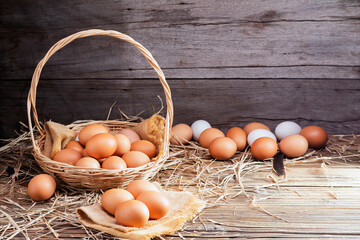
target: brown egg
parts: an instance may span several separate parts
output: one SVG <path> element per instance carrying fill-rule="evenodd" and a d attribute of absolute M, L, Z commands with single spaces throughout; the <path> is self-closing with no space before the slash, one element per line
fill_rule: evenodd
<path fill-rule="evenodd" d="M 118 133 L 118 134 L 122 134 L 126 136 L 127 136 L 131 143 L 135 142 L 139 140 L 140 140 L 140 136 L 133 130 L 129 128 L 123 128 L 125 129 L 121 129 Z"/>
<path fill-rule="evenodd" d="M 91 157 L 84 157 L 82 158 L 75 163 L 74 165 L 78 167 L 89 168 L 100 168 L 100 163 L 95 159 Z"/>
<path fill-rule="evenodd" d="M 306 127 L 305 127 L 301 130 L 300 135 L 304 136 L 307 140 L 310 148 L 312 148 L 316 149 L 325 147 L 327 142 L 328 138 L 327 134 L 323 128 L 316 126 L 308 126 Z"/>
<path fill-rule="evenodd" d="M 65 149 L 72 149 L 77 151 L 81 153 L 82 152 L 84 148 L 83 147 L 79 142 L 75 141 L 70 141 L 65 147 Z"/>
<path fill-rule="evenodd" d="M 271 131 L 270 128 L 265 125 L 261 123 L 255 122 L 254 122 L 247 124 L 244 128 L 244 130 L 247 135 L 252 131 L 256 129 L 265 129 L 269 131 Z"/>
<path fill-rule="evenodd" d="M 41 174 L 37 175 L 31 179 L 28 185 L 28 193 L 31 198 L 36 201 L 43 201 L 49 199 L 54 193 L 56 189 L 56 183 L 53 177 L 47 174 Z"/>
<path fill-rule="evenodd" d="M 118 206 L 115 211 L 115 218 L 118 224 L 120 224 L 124 226 L 133 227 L 137 227 L 139 228 L 143 226 L 148 222 L 149 218 L 149 211 L 145 204 L 139 201 L 135 200 L 131 200 L 123 202 L 119 205 Z"/>
<path fill-rule="evenodd" d="M 112 156 L 108 158 L 102 163 L 102 168 L 112 170 L 119 170 L 127 168 L 126 162 L 121 158 L 117 156 Z"/>
<path fill-rule="evenodd" d="M 238 151 L 242 151 L 245 147 L 247 143 L 247 136 L 244 130 L 238 127 L 232 127 L 227 131 L 226 136 L 227 137 L 231 138 L 236 144 L 237 145 L 237 149 Z"/>
<path fill-rule="evenodd" d="M 155 157 L 156 155 L 156 146 L 152 143 L 150 141 L 144 140 L 140 140 L 131 144 L 131 151 L 139 151 L 144 153 L 151 159 Z"/>
<path fill-rule="evenodd" d="M 80 131 L 78 136 L 79 140 L 80 143 L 84 146 L 86 146 L 87 142 L 94 136 L 100 133 L 108 133 L 108 130 L 103 126 L 99 124 L 92 124 L 85 127 Z"/>
<path fill-rule="evenodd" d="M 55 161 L 61 162 L 63 163 L 74 164 L 81 158 L 81 154 L 79 152 L 72 149 L 64 149 L 58 152 L 57 152 L 53 159 Z"/>
<path fill-rule="evenodd" d="M 251 147 L 251 152 L 254 158 L 259 159 L 257 160 L 262 160 L 274 157 L 274 156 L 277 152 L 278 148 L 278 144 L 272 138 L 266 137 L 262 137 L 255 140 Z"/>
<path fill-rule="evenodd" d="M 150 162 L 150 159 L 145 153 L 137 151 L 132 151 L 125 153 L 122 157 L 122 159 L 125 161 L 128 168 L 135 168 L 146 164 Z"/>
<path fill-rule="evenodd" d="M 116 188 L 114 189 L 110 189 L 106 191 L 105 192 L 102 196 L 101 199 L 101 204 L 104 209 L 111 215 L 115 215 L 115 211 L 117 207 L 118 206 L 122 203 L 129 200 L 134 200 L 134 198 L 131 193 L 125 190 Z"/>
<path fill-rule="evenodd" d="M 200 134 L 199 141 L 200 145 L 205 148 L 208 148 L 211 142 L 215 139 L 221 137 L 225 137 L 225 134 L 221 131 L 219 129 L 213 128 L 209 128 L 205 130 Z"/>
<path fill-rule="evenodd" d="M 136 199 L 142 192 L 151 191 L 159 191 L 157 187 L 155 185 L 148 181 L 144 180 L 133 180 L 126 188 L 126 190 L 130 192 L 134 197 Z"/>
<path fill-rule="evenodd" d="M 226 137 L 221 137 L 217 138 L 210 143 L 209 150 L 212 157 L 219 160 L 226 160 L 232 157 L 233 157 L 236 152 L 237 147 L 235 142 L 230 138 Z"/>
<path fill-rule="evenodd" d="M 291 135 L 282 139 L 280 143 L 279 144 L 280 151 L 286 155 L 288 157 L 293 158 L 301 156 L 306 153 L 306 152 L 308 148 L 308 143 L 305 137 L 304 137 L 300 135 Z"/>
<path fill-rule="evenodd" d="M 186 124 L 178 124 L 174 126 L 171 131 L 172 136 L 170 140 L 171 143 L 176 145 L 185 144 L 191 140 L 193 133 L 191 127 Z"/>
<path fill-rule="evenodd" d="M 142 202 L 148 207 L 150 215 L 149 218 L 152 219 L 158 219 L 163 217 L 169 212 L 170 208 L 170 204 L 168 200 L 162 193 L 155 191 L 146 191 L 148 192 L 143 192 L 135 199 Z"/>
<path fill-rule="evenodd" d="M 100 133 L 91 138 L 87 143 L 85 149 L 88 155 L 97 159 L 101 159 L 106 158 L 112 155 L 116 151 L 117 147 L 117 143 L 116 138 L 112 135 L 108 133 Z"/>
<path fill-rule="evenodd" d="M 114 154 L 114 155 L 121 156 L 125 153 L 129 151 L 130 151 L 131 147 L 131 143 L 128 137 L 122 134 L 117 134 L 113 136 L 116 138 L 117 144 L 117 148 Z"/>

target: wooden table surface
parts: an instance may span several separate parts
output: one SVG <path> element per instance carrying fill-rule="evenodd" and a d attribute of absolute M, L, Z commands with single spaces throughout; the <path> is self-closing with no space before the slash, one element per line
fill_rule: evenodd
<path fill-rule="evenodd" d="M 213 193 L 206 192 L 206 188 L 195 183 L 193 171 L 189 170 L 183 172 L 177 176 L 173 174 L 173 170 L 161 171 L 156 178 L 163 180 L 171 175 L 174 181 L 167 187 L 191 191 L 208 201 L 208 207 L 191 222 L 188 222 L 182 230 L 170 235 L 163 236 L 164 239 L 219 239 L 242 238 L 284 238 L 288 239 L 297 238 L 336 239 L 340 238 L 347 239 L 360 239 L 360 160 L 358 156 L 353 157 L 339 158 L 339 156 L 359 155 L 360 150 L 359 146 L 360 142 L 359 137 L 353 136 L 344 137 L 331 137 L 329 145 L 347 143 L 336 153 L 325 150 L 316 153 L 315 156 L 333 157 L 333 159 L 312 160 L 314 156 L 307 157 L 307 161 L 286 164 L 287 175 L 286 179 L 276 178 L 278 183 L 274 183 L 273 174 L 267 169 L 247 173 L 242 181 L 248 197 L 243 193 L 236 197 L 229 195 L 222 198 L 220 185 L 213 188 Z M 114 239 L 110 235 L 93 230 L 90 235 L 75 222 L 71 224 L 65 223 L 52 226 L 59 239 Z M 20 203 L 22 207 L 28 208 L 32 203 L 25 194 L 18 197 L 24 189 L 20 190 L 16 193 L 0 197 L 3 204 L 0 209 L 8 213 L 12 211 L 21 211 L 20 207 L 9 203 L 7 199 L 11 199 Z M 44 220 L 40 219 L 27 229 L 27 234 L 33 239 L 42 235 L 41 239 L 54 239 L 54 236 L 46 226 Z M 234 193 L 242 191 L 236 179 L 233 175 L 227 185 Z M 9 224 L 9 220 L 0 213 L 0 237 L 5 228 Z M 1 176 L 1 189 L 9 188 L 7 177 Z M 213 163 L 220 169 L 234 162 L 223 161 Z M 212 178 L 221 182 L 225 178 L 220 174 L 213 174 Z M 35 209 L 46 206 L 50 203 L 36 204 Z M 20 233 L 13 239 L 24 239 L 24 235 Z M 51 215 L 45 217 L 46 221 L 51 221 Z M 175 178 L 182 177 L 181 184 Z M 23 220 L 30 222 L 29 218 Z M 62 214 L 61 210 L 56 214 Z M 260 163 L 265 165 L 270 163 Z"/>

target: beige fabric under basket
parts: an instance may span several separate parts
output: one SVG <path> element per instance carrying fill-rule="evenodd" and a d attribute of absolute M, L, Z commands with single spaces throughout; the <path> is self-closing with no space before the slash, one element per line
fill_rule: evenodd
<path fill-rule="evenodd" d="M 170 130 L 172 125 L 173 117 L 173 107 L 170 89 L 166 81 L 163 73 L 159 66 L 151 54 L 147 49 L 130 37 L 117 31 L 93 29 L 79 32 L 69 36 L 61 40 L 52 46 L 45 56 L 38 64 L 33 75 L 30 89 L 27 100 L 27 112 L 31 137 L 34 150 L 33 154 L 37 162 L 45 172 L 52 174 L 71 186 L 81 189 L 93 190 L 98 189 L 106 189 L 114 187 L 121 187 L 126 185 L 134 179 L 148 179 L 154 176 L 159 170 L 168 157 L 169 149 Z M 166 119 L 155 115 L 145 123 L 135 123 L 115 120 L 105 121 L 95 121 L 87 122 L 77 121 L 69 126 L 72 131 L 78 132 L 88 124 L 95 123 L 100 123 L 107 127 L 111 132 L 115 132 L 120 129 L 126 127 L 131 127 L 139 133 L 143 134 L 142 138 L 145 138 L 153 142 L 157 146 L 158 154 L 149 164 L 135 168 L 130 168 L 123 170 L 116 170 L 96 169 L 86 170 L 70 165 L 54 161 L 43 154 L 44 145 L 46 136 L 45 131 L 39 122 L 36 107 L 36 92 L 41 72 L 45 64 L 52 55 L 59 50 L 76 39 L 97 35 L 104 35 L 114 37 L 130 43 L 136 47 L 155 70 L 163 87 L 165 94 L 167 109 Z M 36 139 L 33 131 L 32 122 L 32 117 L 40 136 Z M 161 124 L 162 120 L 166 124 Z"/>
<path fill-rule="evenodd" d="M 151 220 L 144 226 L 140 228 L 131 227 L 127 227 L 117 224 L 115 218 L 107 213 L 105 211 L 100 205 L 85 206 L 77 209 L 77 214 L 79 219 L 85 226 L 109 233 L 110 234 L 119 237 L 131 239 L 150 239 L 156 236 L 173 233 L 182 228 L 186 222 L 192 219 L 205 208 L 206 203 L 189 192 L 165 191 L 161 190 L 164 196 L 169 200 L 171 207 L 169 213 L 163 218 L 156 220 Z"/>

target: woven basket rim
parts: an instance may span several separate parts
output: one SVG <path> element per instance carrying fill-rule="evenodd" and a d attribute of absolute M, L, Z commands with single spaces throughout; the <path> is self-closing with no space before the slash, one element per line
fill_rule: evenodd
<path fill-rule="evenodd" d="M 86 168 L 80 167 L 65 163 L 55 161 L 50 158 L 46 156 L 42 153 L 41 148 L 44 144 L 39 144 L 40 140 L 41 142 L 45 136 L 44 134 L 44 136 L 40 136 L 36 140 L 36 145 L 40 148 L 36 149 L 33 149 L 34 153 L 41 156 L 49 161 L 51 161 L 52 164 L 60 166 L 64 169 L 75 170 L 79 171 L 78 170 L 90 172 L 98 172 L 119 173 L 124 173 L 138 171 L 155 164 L 154 163 L 162 162 L 158 160 L 152 161 L 144 165 L 134 168 L 129 168 L 118 170 L 114 170 L 99 168 Z M 94 121 L 90 121 L 83 126 L 86 126 L 95 123 L 100 123 L 98 124 L 105 123 L 126 124 L 132 124 L 130 125 L 136 124 L 138 123 L 133 122 L 117 120 L 96 120 Z M 163 153 L 165 160 L 168 158 L 168 151 Z M 66 126 L 73 125 L 77 125 L 74 123 L 72 123 Z M 41 151 L 36 151 L 39 150 Z"/>

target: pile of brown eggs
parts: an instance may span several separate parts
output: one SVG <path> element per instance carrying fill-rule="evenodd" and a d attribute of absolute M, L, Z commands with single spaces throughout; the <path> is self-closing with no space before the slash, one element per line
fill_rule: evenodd
<path fill-rule="evenodd" d="M 139 135 L 133 130 L 129 128 L 122 129 L 117 133 L 113 135 L 103 126 L 99 124 L 91 124 L 81 130 L 78 135 L 78 141 L 71 141 L 66 145 L 64 149 L 60 151 L 54 156 L 53 160 L 56 161 L 73 165 L 78 167 L 87 168 L 100 168 L 113 170 L 115 169 L 119 170 L 127 168 L 135 168 L 146 164 L 150 162 L 150 160 L 156 156 L 156 146 L 149 141 L 140 139 Z"/>
<path fill-rule="evenodd" d="M 101 205 L 106 212 L 115 217 L 118 224 L 131 227 L 142 227 L 147 223 L 149 219 L 159 219 L 167 215 L 170 209 L 170 203 L 168 200 L 159 190 L 154 184 L 145 180 L 134 180 L 124 189 L 115 188 L 105 191 L 101 198 Z M 28 193 L 31 198 L 36 201 L 43 201 L 49 199 L 54 193 L 56 189 L 56 183 L 53 177 L 47 174 L 39 174 L 31 179 L 28 185 Z"/>
<path fill-rule="evenodd" d="M 116 188 L 108 190 L 101 196 L 101 204 L 103 209 L 111 215 L 114 216 L 118 224 L 130 227 L 142 227 L 147 223 L 149 219 L 159 219 L 165 216 L 170 211 L 170 203 L 167 198 L 163 195 L 155 185 L 145 180 L 134 180 L 127 186 L 125 190 L 123 189 Z"/>
<path fill-rule="evenodd" d="M 269 127 L 261 123 L 255 122 L 247 124 L 243 129 L 238 127 L 233 127 L 228 130 L 226 134 L 216 128 L 212 128 L 210 124 L 204 120 L 199 120 L 192 123 L 191 127 L 185 124 L 178 124 L 172 128 L 172 135 L 171 144 L 185 144 L 192 139 L 198 141 L 201 146 L 208 149 L 211 156 L 218 160 L 226 160 L 234 156 L 236 152 L 244 150 L 248 144 L 251 148 L 251 152 L 254 158 L 261 160 L 269 159 L 275 156 L 279 149 L 285 155 L 290 158 L 300 157 L 306 153 L 309 147 L 316 149 L 325 147 L 328 138 L 326 132 L 321 127 L 315 126 L 309 126 L 302 128 L 297 124 L 290 121 L 286 121 L 278 124 L 275 130 L 275 134 L 271 132 Z M 279 139 L 280 143 L 276 143 Z"/>
<path fill-rule="evenodd" d="M 203 120 L 199 120 L 193 123 L 191 127 L 185 124 L 178 124 L 172 128 L 172 137 L 169 142 L 179 145 L 188 143 L 192 138 L 197 141 L 203 148 L 208 148 L 211 156 L 218 160 L 226 160 L 234 156 L 236 152 L 244 150 L 248 144 L 251 148 L 251 152 L 254 158 L 260 160 L 271 159 L 279 150 L 286 156 L 290 158 L 300 157 L 306 153 L 309 148 L 317 149 L 325 147 L 328 139 L 326 132 L 321 127 L 315 126 L 309 126 L 302 128 L 296 123 L 289 121 L 281 122 L 275 129 L 273 134 L 265 124 L 255 122 L 247 124 L 243 129 L 238 127 L 233 127 L 228 130 L 226 135 L 218 129 L 212 128 L 210 124 Z M 79 167 L 88 168 L 120 169 L 137 167 L 150 162 L 150 159 L 156 156 L 156 146 L 150 142 L 145 140 L 141 140 L 137 133 L 130 129 L 123 129 L 114 135 L 110 134 L 104 126 L 97 124 L 93 124 L 82 129 L 78 135 L 79 141 L 72 141 L 68 143 L 64 149 L 60 151 L 54 156 L 53 160 L 74 165 Z M 50 175 L 44 174 L 40 174 L 31 180 L 28 187 L 28 192 L 31 198 L 37 201 L 42 201 L 51 197 L 55 191 L 56 185 L 55 181 Z M 133 199 L 137 199 L 138 196 L 128 189 L 131 184 L 126 189 L 133 195 Z M 152 219 L 151 210 L 148 206 L 150 213 L 150 219 Z M 111 214 L 104 205 L 105 210 Z M 120 220 L 117 221 L 122 224 Z"/>

